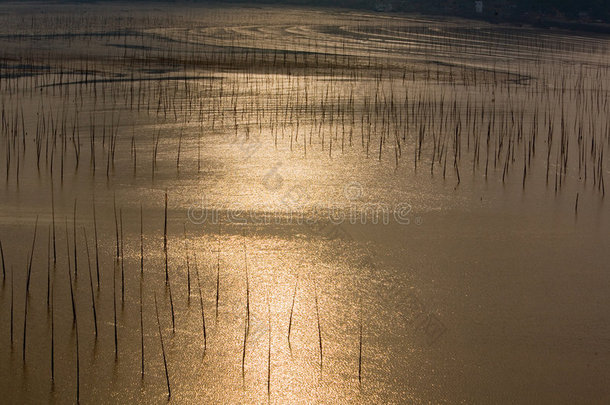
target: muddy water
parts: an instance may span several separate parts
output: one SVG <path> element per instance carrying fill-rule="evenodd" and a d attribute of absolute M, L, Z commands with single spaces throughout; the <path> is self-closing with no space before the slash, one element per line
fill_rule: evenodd
<path fill-rule="evenodd" d="M 459 20 L 298 8 L 113 5 L 2 5 L 0 98 L 2 103 L 0 225 L 5 274 L 0 292 L 0 390 L 9 403 L 67 403 L 164 402 L 169 397 L 159 330 L 162 336 L 173 403 L 375 403 L 604 402 L 608 400 L 608 240 L 610 225 L 603 179 L 608 177 L 608 39 L 563 32 L 493 26 Z"/>

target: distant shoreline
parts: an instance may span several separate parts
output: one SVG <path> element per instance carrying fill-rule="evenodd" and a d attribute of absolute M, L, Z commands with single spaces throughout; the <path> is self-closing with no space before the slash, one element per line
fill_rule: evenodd
<path fill-rule="evenodd" d="M 12 3 L 22 5 L 30 3 L 63 4 L 138 3 L 154 4 L 203 5 L 258 6 L 282 6 L 309 7 L 327 9 L 338 9 L 366 11 L 383 15 L 418 14 L 433 17 L 449 18 L 453 17 L 485 22 L 492 24 L 513 26 L 517 27 L 522 26 L 546 29 L 558 29 L 596 34 L 610 35 L 610 21 L 601 20 L 595 21 L 585 21 L 563 17 L 553 17 L 532 13 L 495 15 L 487 11 L 482 14 L 478 14 L 463 7 L 457 7 L 453 10 L 444 9 L 428 4 L 411 4 L 405 8 L 388 8 L 380 7 L 385 1 L 355 0 L 334 1 L 320 0 L 290 0 L 286 1 L 272 0 L 168 0 L 30 0 L 25 2 L 0 0 L 0 4 L 6 5 Z"/>
<path fill-rule="evenodd" d="M 480 15 L 462 8 L 458 8 L 454 10 L 440 9 L 427 3 L 411 4 L 406 8 L 397 8 L 383 9 L 384 1 L 357 0 L 353 1 L 297 0 L 280 1 L 276 0 L 256 0 L 252 1 L 236 0 L 217 0 L 213 1 L 201 0 L 193 0 L 193 2 L 223 4 L 246 4 L 250 5 L 257 4 L 291 6 L 305 6 L 325 8 L 339 8 L 355 10 L 364 10 L 384 14 L 407 14 L 418 13 L 425 15 L 439 17 L 455 17 L 487 22 L 493 24 L 505 24 L 515 26 L 528 26 L 538 28 L 554 28 L 600 34 L 610 34 L 610 21 L 584 21 L 576 19 L 550 17 L 533 13 L 526 15 L 495 15 L 485 12 Z"/>

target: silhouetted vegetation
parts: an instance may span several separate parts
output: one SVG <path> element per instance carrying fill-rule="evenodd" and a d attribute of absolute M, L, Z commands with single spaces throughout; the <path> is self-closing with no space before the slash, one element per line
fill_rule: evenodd
<path fill-rule="evenodd" d="M 605 0 L 484 0 L 484 10 L 481 16 L 501 20 L 508 20 L 535 21 L 541 19 L 558 18 L 568 20 L 583 20 L 583 22 L 608 21 L 610 17 L 610 10 Z M 275 4 L 288 4 L 310 6 L 323 6 L 342 7 L 373 10 L 378 11 L 394 11 L 417 12 L 466 16 L 476 16 L 474 0 L 318 0 L 253 0 L 249 1 L 237 0 L 221 0 L 222 3 L 252 3 Z M 209 2 L 206 0 L 197 0 L 201 2 Z"/>

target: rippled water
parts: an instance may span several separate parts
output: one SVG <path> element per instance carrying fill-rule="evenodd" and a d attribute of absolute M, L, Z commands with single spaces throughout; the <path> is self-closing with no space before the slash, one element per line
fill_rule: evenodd
<path fill-rule="evenodd" d="M 609 312 L 607 302 L 610 222 L 603 180 L 608 177 L 610 52 L 608 39 L 560 31 L 507 27 L 455 19 L 304 8 L 156 4 L 149 6 L 116 3 L 100 5 L 1 5 L 0 98 L 2 118 L 0 153 L 0 231 L 5 273 L 0 291 L 0 392 L 9 403 L 69 402 L 98 403 L 166 401 L 168 390 L 159 330 L 162 336 L 172 403 L 421 403 L 608 402 Z"/>

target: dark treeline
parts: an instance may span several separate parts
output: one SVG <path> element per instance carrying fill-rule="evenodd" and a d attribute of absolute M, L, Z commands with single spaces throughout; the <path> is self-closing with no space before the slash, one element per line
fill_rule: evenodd
<path fill-rule="evenodd" d="M 158 2 L 176 2 L 220 4 L 224 3 L 233 4 L 261 4 L 294 5 L 351 8 L 388 12 L 419 12 L 423 13 L 484 18 L 493 21 L 510 21 L 517 22 L 550 23 L 554 21 L 578 21 L 584 24 L 598 22 L 610 22 L 610 7 L 607 0 L 483 0 L 483 12 L 478 14 L 475 10 L 475 0 L 155 0 L 151 1 L 139 0 L 133 0 L 141 3 Z M 114 0 L 79 0 L 83 3 L 96 3 Z"/>
<path fill-rule="evenodd" d="M 469 0 L 212 0 L 190 0 L 191 2 L 208 3 L 236 3 L 283 4 L 313 6 L 325 6 L 364 9 L 378 11 L 417 12 L 437 14 L 465 16 L 469 17 L 475 16 L 498 21 L 513 21 L 534 22 L 558 20 L 579 20 L 584 23 L 595 22 L 610 22 L 610 7 L 607 0 L 483 0 L 483 12 L 480 14 L 475 11 L 475 0 Z"/>

